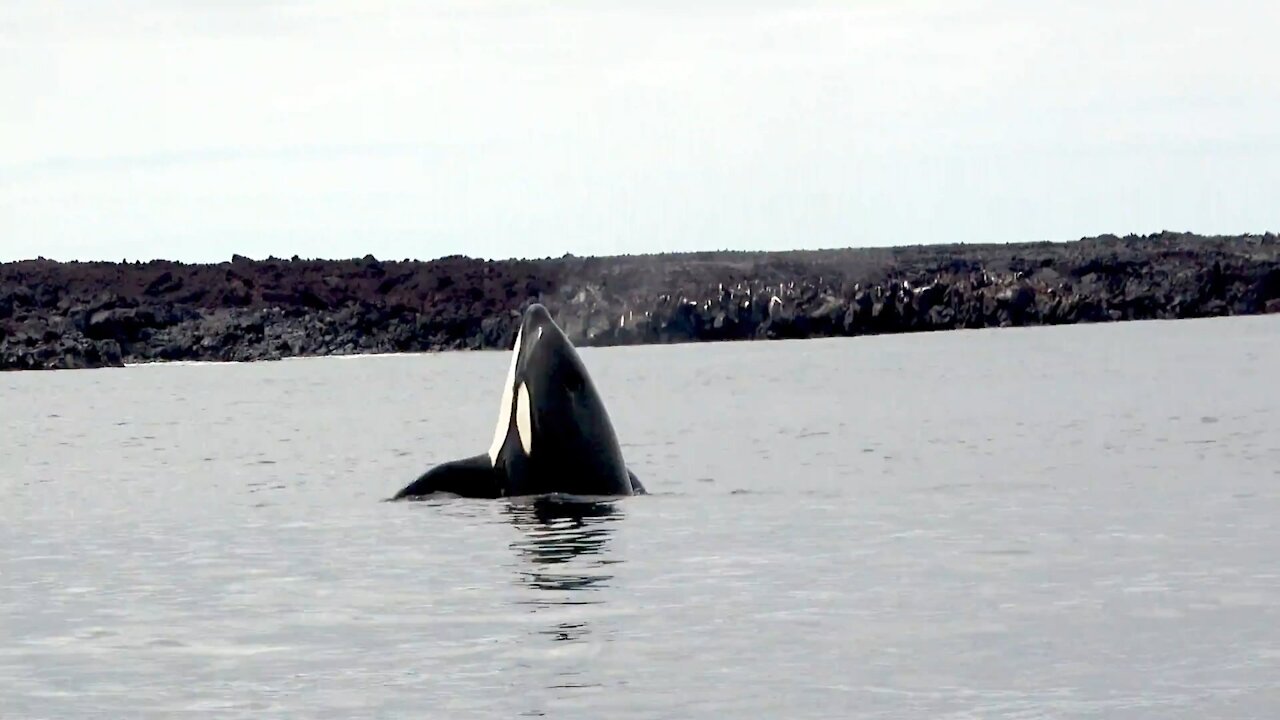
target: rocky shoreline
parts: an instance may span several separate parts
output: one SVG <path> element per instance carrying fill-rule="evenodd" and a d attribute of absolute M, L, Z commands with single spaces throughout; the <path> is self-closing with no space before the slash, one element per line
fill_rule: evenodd
<path fill-rule="evenodd" d="M 516 314 L 531 302 L 544 302 L 573 341 L 582 346 L 837 336 L 973 328 L 1280 313 L 1280 239 L 1276 235 L 1208 236 L 1167 232 L 1148 236 L 1104 236 L 1071 242 L 1000 245 L 944 245 L 786 252 L 712 252 L 662 255 L 493 261 L 454 256 L 431 261 L 249 259 L 237 256 L 221 264 L 190 265 L 164 261 L 141 263 L 62 263 L 42 259 L 0 264 L 0 370 L 86 368 L 156 361 L 244 361 L 345 354 L 507 348 L 514 340 Z"/>

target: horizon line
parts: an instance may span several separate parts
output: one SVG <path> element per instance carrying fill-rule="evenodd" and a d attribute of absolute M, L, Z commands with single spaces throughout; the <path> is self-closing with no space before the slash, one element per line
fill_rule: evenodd
<path fill-rule="evenodd" d="M 0 265 L 40 262 L 51 262 L 61 264 L 79 264 L 142 265 L 160 263 L 187 266 L 216 266 L 244 261 L 257 263 L 274 262 L 312 262 L 331 263 L 361 261 L 365 262 L 427 264 L 455 258 L 497 263 L 512 262 L 542 262 L 569 259 L 605 259 L 703 255 L 708 254 L 763 255 L 780 255 L 848 251 L 889 251 L 907 248 L 952 246 L 971 248 L 1043 245 L 1063 245 L 1093 240 L 1112 239 L 1116 240 L 1147 239 L 1169 235 L 1191 236 L 1204 239 L 1276 237 L 1277 233 L 1271 230 L 1240 233 L 1202 233 L 1190 230 L 1172 230 L 1166 229 L 1145 234 L 1130 232 L 1123 235 L 1104 233 L 1065 240 L 992 241 L 986 242 L 944 241 L 907 243 L 892 245 L 832 246 L 778 249 L 750 249 L 714 248 L 691 250 L 582 255 L 567 251 L 564 255 L 534 257 L 524 256 L 486 257 L 452 253 L 429 258 L 411 257 L 398 259 L 380 258 L 371 253 L 360 256 L 338 257 L 307 257 L 296 254 L 289 257 L 267 256 L 257 258 L 233 252 L 229 258 L 215 261 L 190 261 L 160 257 L 109 259 L 62 259 L 40 256 L 0 261 Z"/>

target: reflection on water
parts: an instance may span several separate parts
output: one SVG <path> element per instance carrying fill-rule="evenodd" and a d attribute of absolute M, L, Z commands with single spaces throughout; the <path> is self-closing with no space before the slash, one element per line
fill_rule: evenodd
<path fill-rule="evenodd" d="M 532 599 L 521 601 L 532 613 L 569 606 L 604 605 L 599 593 L 615 576 L 607 568 L 620 561 L 610 557 L 608 543 L 615 529 L 612 525 L 624 517 L 622 512 L 613 502 L 576 502 L 539 500 L 530 503 L 512 504 L 507 507 L 508 517 L 521 536 L 510 544 L 523 561 L 517 571 L 519 583 L 538 592 Z M 561 620 L 538 633 L 558 641 L 581 641 L 591 633 L 590 624 L 583 619 Z"/>

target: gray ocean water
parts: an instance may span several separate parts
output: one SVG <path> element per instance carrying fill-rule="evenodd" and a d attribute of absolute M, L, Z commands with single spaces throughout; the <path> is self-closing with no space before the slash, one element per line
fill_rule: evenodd
<path fill-rule="evenodd" d="M 508 359 L 506 353 L 473 353 L 0 375 L 0 716 L 7 718 L 171 717 L 940 718 L 1272 718 L 1280 716 L 1280 316 L 806 341 L 597 349 L 580 352 L 612 412 L 628 461 L 652 492 L 595 517 L 556 519 L 504 501 L 379 502 L 433 463 L 486 450 Z"/>

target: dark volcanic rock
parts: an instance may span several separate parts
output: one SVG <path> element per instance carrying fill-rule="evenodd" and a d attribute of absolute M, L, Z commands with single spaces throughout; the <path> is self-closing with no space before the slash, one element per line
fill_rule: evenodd
<path fill-rule="evenodd" d="M 216 265 L 80 263 L 35 260 L 0 265 L 0 370 L 96 367 L 160 360 L 260 360 L 291 356 L 511 347 L 519 312 L 535 301 L 546 304 L 575 344 L 594 345 L 793 338 L 1144 319 L 1169 319 L 1280 312 L 1280 240 L 1274 234 L 1212 238 L 1169 232 L 1148 236 L 1105 236 L 1066 243 L 970 246 L 946 245 L 773 253 L 730 252 L 489 262 L 455 255 L 429 262 L 389 262 L 370 257 L 343 261 L 253 260 L 240 256 Z"/>

